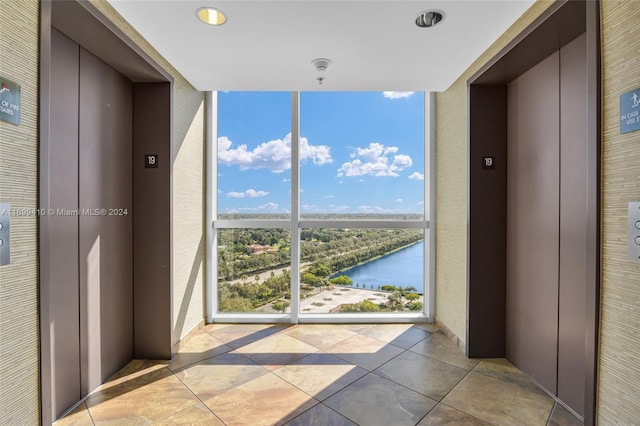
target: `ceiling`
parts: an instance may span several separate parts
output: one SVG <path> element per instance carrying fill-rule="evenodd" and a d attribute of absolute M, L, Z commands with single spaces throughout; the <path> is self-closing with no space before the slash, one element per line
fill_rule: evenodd
<path fill-rule="evenodd" d="M 108 0 L 117 11 L 199 90 L 238 90 L 419 91 L 443 91 L 532 4 L 534 0 L 443 0 L 439 1 L 301 0 L 272 1 L 268 0 Z M 228 22 L 218 27 L 204 24 L 197 19 L 195 10 L 204 6 L 212 6 L 224 12 Z M 433 28 L 420 28 L 413 24 L 418 14 L 428 8 L 444 11 L 445 19 Z M 318 72 L 310 61 L 320 57 L 328 58 L 333 62 L 325 72 Z M 321 86 L 316 79 L 320 76 L 326 78 Z"/>

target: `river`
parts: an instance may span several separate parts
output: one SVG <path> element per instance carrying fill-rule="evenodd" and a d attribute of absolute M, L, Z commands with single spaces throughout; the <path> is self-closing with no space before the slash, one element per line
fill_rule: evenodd
<path fill-rule="evenodd" d="M 378 289 L 378 286 L 387 285 L 392 285 L 405 287 L 412 286 L 416 288 L 419 293 L 423 293 L 423 261 L 424 241 L 420 242 L 408 247 L 349 269 L 338 273 L 333 276 L 346 275 L 352 279 L 354 287 L 361 287 L 373 289 Z"/>

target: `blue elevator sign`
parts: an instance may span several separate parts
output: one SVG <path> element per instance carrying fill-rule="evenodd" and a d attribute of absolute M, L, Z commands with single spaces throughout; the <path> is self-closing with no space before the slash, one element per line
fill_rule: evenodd
<path fill-rule="evenodd" d="M 19 125 L 20 123 L 20 101 L 21 97 L 20 90 L 20 86 L 16 83 L 3 77 L 0 77 L 0 120 Z"/>
<path fill-rule="evenodd" d="M 621 134 L 630 132 L 640 130 L 640 88 L 625 93 L 620 96 L 620 132 Z"/>

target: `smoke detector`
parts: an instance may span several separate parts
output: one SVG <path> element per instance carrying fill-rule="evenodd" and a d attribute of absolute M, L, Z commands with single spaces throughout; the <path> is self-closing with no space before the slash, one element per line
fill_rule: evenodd
<path fill-rule="evenodd" d="M 322 72 L 326 71 L 328 67 L 332 62 L 329 59 L 325 58 L 318 58 L 311 61 L 312 65 L 316 68 L 317 71 Z"/>

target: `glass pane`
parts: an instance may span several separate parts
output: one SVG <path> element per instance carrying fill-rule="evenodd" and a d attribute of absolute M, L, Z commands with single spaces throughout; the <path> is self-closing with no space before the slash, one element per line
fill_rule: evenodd
<path fill-rule="evenodd" d="M 290 229 L 266 229 L 253 228 L 249 229 L 218 229 L 218 311 L 225 313 L 268 313 L 289 312 L 291 279 L 290 274 Z"/>
<path fill-rule="evenodd" d="M 301 230 L 301 290 L 300 313 L 377 313 L 422 312 L 424 300 L 424 234 L 422 230 L 414 229 L 373 229 L 307 228 Z"/>
<path fill-rule="evenodd" d="M 291 140 L 291 94 L 287 92 L 219 92 L 218 97 L 218 218 L 290 218 Z"/>
<path fill-rule="evenodd" d="M 301 190 L 301 217 L 307 219 L 389 219 L 393 220 L 420 219 L 424 217 L 424 92 L 305 92 L 300 94 L 301 162 L 300 180 Z M 319 160 L 317 147 L 322 147 L 322 156 Z"/>

